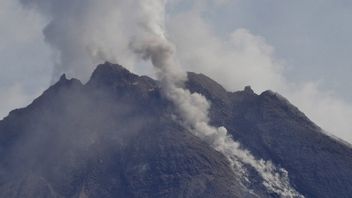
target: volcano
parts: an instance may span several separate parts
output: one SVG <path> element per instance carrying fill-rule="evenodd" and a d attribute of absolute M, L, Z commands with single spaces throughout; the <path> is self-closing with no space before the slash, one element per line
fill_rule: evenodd
<path fill-rule="evenodd" d="M 98 66 L 87 83 L 83 84 L 78 79 L 67 79 L 65 75 L 28 106 L 11 112 L 7 117 L 0 121 L 0 197 L 12 198 L 23 197 L 30 198 L 63 197 L 94 198 L 127 197 L 240 197 L 281 197 L 274 192 L 269 192 L 264 186 L 261 177 L 248 166 L 248 181 L 240 177 L 232 170 L 226 157 L 192 134 L 178 121 L 174 105 L 163 96 L 159 82 L 149 77 L 135 75 L 120 65 L 107 62 Z M 211 102 L 211 108 L 209 114 L 211 126 L 225 126 L 233 138 L 258 159 L 270 161 L 278 167 L 287 170 L 291 185 L 303 196 L 325 198 L 336 197 L 343 198 L 352 196 L 352 146 L 326 134 L 297 108 L 281 95 L 272 91 L 266 91 L 258 95 L 248 86 L 241 91 L 229 92 L 216 82 L 205 75 L 189 72 L 185 88 L 203 95 Z"/>

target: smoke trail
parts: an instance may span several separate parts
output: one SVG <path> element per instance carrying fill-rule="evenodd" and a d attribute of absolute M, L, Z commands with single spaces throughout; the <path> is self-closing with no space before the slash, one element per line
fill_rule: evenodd
<path fill-rule="evenodd" d="M 290 186 L 286 171 L 274 167 L 270 162 L 258 161 L 247 151 L 240 148 L 240 144 L 232 139 L 228 134 L 226 128 L 222 127 L 216 128 L 209 125 L 208 111 L 210 106 L 205 97 L 197 93 L 192 93 L 182 87 L 186 79 L 186 73 L 182 71 L 181 67 L 175 58 L 175 51 L 172 43 L 168 41 L 164 28 L 166 0 L 130 0 L 126 1 L 120 0 L 64 0 L 60 1 L 52 0 L 21 0 L 23 4 L 33 6 L 52 19 L 44 31 L 47 41 L 60 52 L 60 70 L 65 66 L 69 69 L 75 68 L 82 63 L 76 61 L 81 59 L 95 60 L 97 53 L 101 59 L 111 59 L 113 53 L 124 52 L 128 49 L 144 60 L 150 60 L 155 68 L 157 76 L 161 83 L 163 94 L 173 102 L 183 123 L 193 134 L 209 144 L 215 149 L 225 155 L 235 170 L 245 177 L 244 164 L 249 165 L 255 169 L 263 179 L 263 183 L 267 189 L 284 197 L 302 197 Z M 98 28 L 105 29 L 107 24 L 100 25 L 104 20 L 115 21 L 118 27 L 112 30 L 114 36 L 107 34 L 100 35 L 92 33 Z M 120 50 L 106 49 L 112 45 L 121 45 Z M 133 38 L 129 35 L 134 32 Z M 119 33 L 125 31 L 129 34 Z"/>
<path fill-rule="evenodd" d="M 174 49 L 172 45 L 167 39 L 163 28 L 164 24 L 164 14 L 165 0 L 160 0 L 156 1 L 141 1 L 141 13 L 143 13 L 140 23 L 146 34 L 131 43 L 131 47 L 145 59 L 150 59 L 158 71 L 158 76 L 165 94 L 176 106 L 182 119 L 189 128 L 195 135 L 208 143 L 214 148 L 225 155 L 229 160 L 233 166 L 240 166 L 241 163 L 247 164 L 255 168 L 264 180 L 264 184 L 268 190 L 279 194 L 283 197 L 301 197 L 301 195 L 290 186 L 286 170 L 279 170 L 273 166 L 270 162 L 266 162 L 262 160 L 258 161 L 247 151 L 240 148 L 239 143 L 234 141 L 228 134 L 226 128 L 222 127 L 216 128 L 209 125 L 208 110 L 210 106 L 206 99 L 201 95 L 197 93 L 191 93 L 182 87 L 182 83 L 185 79 L 185 74 L 181 71 L 180 66 L 175 59 L 174 54 Z"/>

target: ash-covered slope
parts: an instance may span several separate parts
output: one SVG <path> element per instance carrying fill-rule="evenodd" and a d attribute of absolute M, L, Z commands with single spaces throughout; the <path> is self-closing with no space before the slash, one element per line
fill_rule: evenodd
<path fill-rule="evenodd" d="M 37 198 L 58 197 L 94 197 L 99 198 L 114 197 L 254 197 L 234 175 L 225 157 L 194 136 L 172 118 L 172 106 L 160 94 L 158 83 L 147 77 L 142 77 L 132 74 L 120 66 L 107 63 L 98 67 L 87 84 L 83 85 L 77 80 L 67 80 L 65 76 L 61 77 L 60 81 L 51 87 L 28 107 L 11 112 L 9 116 L 0 122 L 0 197 L 8 198 L 15 197 Z M 258 187 L 257 194 L 267 196 L 261 187 Z"/>
<path fill-rule="evenodd" d="M 97 67 L 89 82 L 84 85 L 75 79 L 69 80 L 64 76 L 26 108 L 13 111 L 9 116 L 0 122 L 0 197 L 156 197 L 275 197 L 276 195 L 266 191 L 259 176 L 254 172 L 249 175 L 250 182 L 244 182 L 233 173 L 225 157 L 194 136 L 175 120 L 173 105 L 162 96 L 158 82 L 148 77 L 135 75 L 118 65 L 106 63 Z M 288 170 L 291 183 L 298 191 L 307 197 L 349 197 L 352 193 L 352 149 L 327 136 L 297 109 L 280 96 L 270 91 L 257 95 L 248 87 L 243 91 L 232 93 L 228 92 L 215 82 L 204 75 L 189 73 L 189 80 L 186 85 L 189 89 L 203 94 L 212 102 L 210 115 L 213 126 L 225 126 L 233 136 L 237 140 L 257 157 L 272 161 L 276 165 Z"/>
<path fill-rule="evenodd" d="M 229 130 L 233 137 L 237 140 L 255 156 L 266 160 L 270 160 L 275 164 L 282 167 L 288 171 L 291 184 L 302 194 L 308 197 L 330 198 L 333 197 L 351 197 L 352 193 L 352 151 L 351 146 L 347 144 L 330 137 L 323 133 L 321 129 L 307 118 L 307 117 L 288 101 L 280 95 L 271 91 L 266 91 L 259 95 L 255 94 L 249 86 L 242 91 L 231 93 L 226 91 L 216 82 L 201 74 L 189 73 L 189 80 L 187 85 L 190 90 L 201 93 L 207 97 L 212 103 L 210 115 L 214 125 L 223 125 Z"/>

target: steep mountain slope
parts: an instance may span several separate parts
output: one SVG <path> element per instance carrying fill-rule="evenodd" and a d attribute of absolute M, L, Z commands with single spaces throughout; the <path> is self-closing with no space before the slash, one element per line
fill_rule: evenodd
<path fill-rule="evenodd" d="M 0 122 L 0 197 L 165 197 L 273 197 L 278 196 L 266 191 L 259 176 L 254 173 L 249 173 L 250 183 L 244 182 L 234 174 L 225 157 L 194 136 L 175 119 L 173 105 L 161 95 L 158 82 L 148 77 L 135 75 L 118 65 L 106 63 L 98 66 L 88 83 L 84 85 L 76 79 L 68 80 L 64 76 L 26 108 L 16 110 Z M 228 92 L 210 78 L 200 74 L 188 73 L 189 79 L 186 85 L 190 90 L 201 93 L 212 102 L 210 114 L 212 124 L 216 126 L 225 126 L 235 139 L 259 159 L 271 160 L 275 164 L 288 170 L 291 183 L 298 191 L 307 197 L 349 197 L 352 193 L 352 149 L 326 135 L 300 111 L 279 95 L 270 91 L 257 95 L 248 87 L 243 91 L 232 93 Z"/>
<path fill-rule="evenodd" d="M 350 197 L 352 193 L 352 150 L 350 146 L 343 143 L 322 133 L 322 130 L 312 122 L 301 112 L 284 98 L 278 94 L 271 91 L 266 91 L 259 95 L 255 94 L 250 87 L 246 87 L 244 91 L 229 93 L 214 81 L 201 74 L 189 73 L 188 89 L 201 93 L 207 97 L 212 103 L 211 116 L 213 124 L 226 126 L 234 138 L 240 142 L 243 146 L 251 151 L 256 157 L 271 161 L 275 164 L 284 168 L 289 172 L 291 182 L 299 192 L 308 197 Z"/>
<path fill-rule="evenodd" d="M 253 197 L 234 175 L 225 157 L 194 136 L 170 117 L 171 105 L 161 97 L 157 83 L 149 78 L 136 76 L 119 66 L 107 63 L 97 68 L 87 85 L 82 85 L 78 80 L 67 80 L 64 76 L 28 107 L 11 112 L 9 116 L 0 122 L 0 197 L 98 197 L 249 197 Z"/>

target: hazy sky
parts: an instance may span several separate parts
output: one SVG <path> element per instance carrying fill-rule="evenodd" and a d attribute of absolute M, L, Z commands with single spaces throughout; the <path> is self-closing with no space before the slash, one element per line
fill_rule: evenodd
<path fill-rule="evenodd" d="M 229 90 L 237 90 L 250 83 L 258 93 L 266 89 L 272 89 L 281 93 L 288 98 L 311 118 L 326 130 L 352 143 L 352 132 L 349 122 L 352 118 L 352 81 L 350 77 L 352 73 L 352 41 L 351 37 L 352 33 L 352 2 L 347 0 L 226 0 L 219 1 L 203 0 L 172 0 L 168 6 L 167 28 L 169 36 L 174 43 L 181 63 L 185 65 L 185 69 L 205 73 L 219 81 Z M 46 88 L 50 85 L 53 76 L 54 54 L 49 46 L 45 43 L 42 31 L 50 19 L 41 15 L 34 10 L 24 8 L 15 0 L 0 0 L 0 117 L 6 116 L 11 109 L 26 106 Z M 147 71 L 142 66 L 133 69 L 138 72 Z"/>

